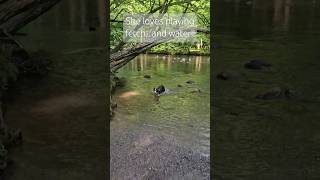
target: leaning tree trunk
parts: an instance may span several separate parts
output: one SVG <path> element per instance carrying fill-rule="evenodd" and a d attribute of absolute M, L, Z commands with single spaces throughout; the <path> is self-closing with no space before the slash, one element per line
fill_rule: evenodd
<path fill-rule="evenodd" d="M 19 70 L 23 70 L 24 65 L 28 64 L 29 55 L 28 54 L 21 44 L 14 40 L 13 36 L 11 35 L 41 15 L 46 12 L 52 7 L 57 4 L 61 0 L 0 0 L 0 54 L 13 63 L 17 66 Z M 0 130 L 2 138 L 6 138 L 8 134 L 8 130 L 5 122 L 4 109 L 3 94 L 3 90 L 0 85 Z M 3 77 L 0 77 L 1 81 Z"/>
<path fill-rule="evenodd" d="M 28 53 L 24 49 L 21 44 L 14 40 L 11 35 L 41 15 L 46 12 L 52 7 L 57 4 L 61 0 L 0 0 L 0 49 L 5 57 L 11 61 L 19 67 L 19 70 L 23 66 L 28 59 Z"/>
<path fill-rule="evenodd" d="M 159 39 L 158 39 L 153 42 L 141 43 L 132 48 L 126 49 L 121 50 L 117 52 L 113 52 L 110 57 L 110 70 L 112 74 L 125 65 L 133 59 L 140 54 L 145 52 L 153 47 L 170 40 L 170 38 L 161 38 Z M 210 31 L 206 29 L 197 28 L 195 29 L 188 29 L 191 30 L 196 31 L 196 32 L 205 34 L 209 35 L 210 33 Z M 121 42 L 120 41 L 120 45 L 125 45 L 125 43 Z"/>
<path fill-rule="evenodd" d="M 133 48 L 127 49 L 111 54 L 110 59 L 110 70 L 113 74 L 115 72 L 126 64 L 130 61 L 135 57 L 140 54 L 157 45 L 161 43 L 162 42 L 152 42 L 150 43 L 144 43 L 140 44 Z"/>
<path fill-rule="evenodd" d="M 60 0 L 0 0 L 0 28 L 8 33 L 12 33 L 18 30 L 38 17 L 49 10 L 52 7 L 57 4 Z"/>

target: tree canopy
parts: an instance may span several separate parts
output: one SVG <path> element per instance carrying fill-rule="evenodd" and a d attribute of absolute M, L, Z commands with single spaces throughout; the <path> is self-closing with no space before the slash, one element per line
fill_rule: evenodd
<path fill-rule="evenodd" d="M 177 51 L 186 49 L 190 48 L 193 44 L 175 43 L 166 43 L 162 45 L 156 42 L 152 43 L 139 44 L 135 43 L 125 43 L 122 38 L 123 34 L 123 19 L 124 13 L 135 13 L 150 14 L 159 13 L 163 14 L 182 13 L 195 13 L 197 16 L 197 27 L 208 30 L 210 27 L 210 1 L 206 0 L 201 0 L 199 1 L 193 0 L 126 0 L 112 0 L 110 3 L 110 27 L 111 33 L 110 42 L 110 46 L 112 54 L 110 60 L 111 58 L 111 70 L 114 66 L 118 66 L 113 70 L 115 70 L 123 66 L 126 62 L 134 57 L 139 53 L 141 53 L 154 47 L 154 50 L 158 50 L 160 52 L 164 49 L 168 50 L 172 49 L 176 52 Z M 197 34 L 197 38 L 202 40 L 200 41 L 209 45 L 209 36 L 202 34 Z M 121 65 L 119 65 L 119 61 L 117 60 L 121 60 Z M 126 53 L 130 53 L 129 57 Z M 128 50 L 128 48 L 132 48 Z"/>

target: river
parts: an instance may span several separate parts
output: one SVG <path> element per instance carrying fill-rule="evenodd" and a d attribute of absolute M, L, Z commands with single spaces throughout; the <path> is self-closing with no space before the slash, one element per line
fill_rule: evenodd
<path fill-rule="evenodd" d="M 8 123 L 11 129 L 21 128 L 23 136 L 23 144 L 10 148 L 10 158 L 13 162 L 8 167 L 5 172 L 4 179 L 13 180 L 27 180 L 44 179 L 48 180 L 69 179 L 91 179 L 106 180 L 107 158 L 106 153 L 108 140 L 106 124 L 106 102 L 100 100 L 106 98 L 105 57 L 105 32 L 103 28 L 105 22 L 103 0 L 94 1 L 90 0 L 64 0 L 40 17 L 19 31 L 22 35 L 14 37 L 30 52 L 41 50 L 46 52 L 46 56 L 52 60 L 51 72 L 43 77 L 20 78 L 17 85 L 11 88 L 12 97 L 8 105 Z"/>
<path fill-rule="evenodd" d="M 114 98 L 117 103 L 117 108 L 110 125 L 111 143 L 111 175 L 112 179 L 152 179 L 156 177 L 163 179 L 209 179 L 210 135 L 210 58 L 205 56 L 174 56 L 141 54 L 121 69 L 117 74 L 118 77 L 126 79 L 125 86 L 116 90 Z M 156 100 L 152 92 L 153 88 L 163 84 L 166 89 L 165 93 Z M 191 80 L 193 83 L 186 83 Z"/>
<path fill-rule="evenodd" d="M 253 0 L 249 1 L 235 0 L 216 0 L 213 5 L 215 24 L 215 38 L 216 48 L 214 52 L 215 61 L 213 72 L 212 117 L 213 121 L 212 130 L 214 137 L 211 151 L 214 161 L 215 179 L 319 179 L 320 175 L 319 147 L 319 121 L 320 117 L 319 108 L 320 103 L 319 82 L 320 54 L 318 48 L 320 41 L 320 23 L 319 19 L 320 2 L 316 0 L 275 0 L 271 1 Z M 259 94 L 266 92 L 275 87 L 294 90 L 296 95 L 292 98 L 279 98 L 268 100 L 263 100 L 254 98 Z M 244 68 L 244 64 L 256 58 L 272 64 L 271 68 L 263 70 L 251 70 Z M 238 76 L 225 81 L 216 78 L 217 73 L 230 71 Z"/>
<path fill-rule="evenodd" d="M 111 171 L 113 180 L 122 177 L 129 179 L 150 178 L 177 179 L 182 177 L 192 179 L 208 179 L 209 167 L 209 145 L 213 159 L 215 179 L 318 179 L 320 170 L 319 152 L 320 146 L 319 121 L 320 117 L 319 108 L 320 97 L 318 72 L 320 66 L 318 46 L 320 42 L 320 2 L 316 0 L 276 0 L 272 1 L 252 0 L 217 0 L 213 3 L 215 35 L 214 68 L 209 78 L 209 57 L 184 56 L 140 55 L 117 74 L 127 80 L 126 84 L 116 92 L 115 96 L 118 106 L 111 124 Z M 21 128 L 24 136 L 24 144 L 11 151 L 14 162 L 5 175 L 9 179 L 105 179 L 106 160 L 105 109 L 105 82 L 105 54 L 99 50 L 105 44 L 103 28 L 104 22 L 103 9 L 97 7 L 104 1 L 81 1 L 69 0 L 64 2 L 20 31 L 28 35 L 16 37 L 29 50 L 50 50 L 54 56 L 54 67 L 48 78 L 28 82 L 17 90 L 16 98 L 9 105 L 8 111 L 9 125 L 14 128 Z M 262 93 L 273 87 L 288 88 L 296 92 L 293 99 L 280 98 L 271 100 L 255 99 L 256 94 Z M 272 64 L 272 68 L 261 71 L 247 70 L 242 65 L 253 59 L 260 59 Z M 151 94 L 152 88 L 161 84 L 168 88 L 167 93 L 156 102 Z M 223 81 L 215 78 L 221 71 L 231 71 L 240 75 L 234 80 Z M 213 82 L 211 128 L 209 128 L 209 85 L 210 77 Z M 186 84 L 187 80 L 193 80 L 194 84 Z M 94 27 L 97 31 L 89 31 L 90 27 Z M 209 144 L 209 138 L 213 140 L 213 144 Z M 143 77 L 150 74 L 150 79 Z"/>

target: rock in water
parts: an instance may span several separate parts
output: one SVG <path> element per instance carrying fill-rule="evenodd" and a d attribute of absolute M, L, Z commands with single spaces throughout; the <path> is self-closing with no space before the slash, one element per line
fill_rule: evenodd
<path fill-rule="evenodd" d="M 220 73 L 216 76 L 217 78 L 222 80 L 226 80 L 230 79 L 230 78 L 229 74 L 225 72 L 222 72 Z"/>
<path fill-rule="evenodd" d="M 256 96 L 257 99 L 262 99 L 267 100 L 281 98 L 282 96 L 282 91 L 280 87 L 275 87 L 271 89 L 266 92 Z"/>
<path fill-rule="evenodd" d="M 272 99 L 286 98 L 289 99 L 296 98 L 297 96 L 297 92 L 295 90 L 289 89 L 285 89 L 278 87 L 274 87 L 264 93 L 261 94 L 256 96 L 256 98 L 261 99 L 267 100 Z"/>
<path fill-rule="evenodd" d="M 185 82 L 188 84 L 193 84 L 195 82 L 191 80 L 189 80 Z"/>
<path fill-rule="evenodd" d="M 192 90 L 191 93 L 200 93 L 202 91 L 198 88 L 196 88 Z"/>
<path fill-rule="evenodd" d="M 94 27 L 89 27 L 89 31 L 96 31 L 96 28 Z"/>
<path fill-rule="evenodd" d="M 165 88 L 164 85 L 161 85 L 156 88 L 153 88 L 153 92 L 157 95 L 159 95 L 165 92 Z"/>
<path fill-rule="evenodd" d="M 287 89 L 284 91 L 284 95 L 287 96 L 285 97 L 290 99 L 296 97 L 297 95 L 296 91 L 295 91 L 291 89 Z"/>
<path fill-rule="evenodd" d="M 148 79 L 152 77 L 149 75 L 143 75 L 145 76 L 143 77 Z"/>
<path fill-rule="evenodd" d="M 245 68 L 249 69 L 260 70 L 265 67 L 271 67 L 272 65 L 263 61 L 259 60 L 253 60 L 249 62 L 244 64 Z"/>
<path fill-rule="evenodd" d="M 216 78 L 222 80 L 229 80 L 242 79 L 240 78 L 246 75 L 244 73 L 240 73 L 235 71 L 231 71 L 227 70 L 228 71 L 223 71 L 217 74 Z"/>

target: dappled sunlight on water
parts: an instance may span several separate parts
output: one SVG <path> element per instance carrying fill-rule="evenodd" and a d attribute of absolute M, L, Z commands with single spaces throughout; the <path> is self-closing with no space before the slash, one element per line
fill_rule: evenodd
<path fill-rule="evenodd" d="M 140 95 L 141 94 L 137 91 L 128 91 L 130 92 L 125 92 L 120 95 L 119 94 L 119 98 L 123 98 L 128 99 L 128 98 Z"/>

